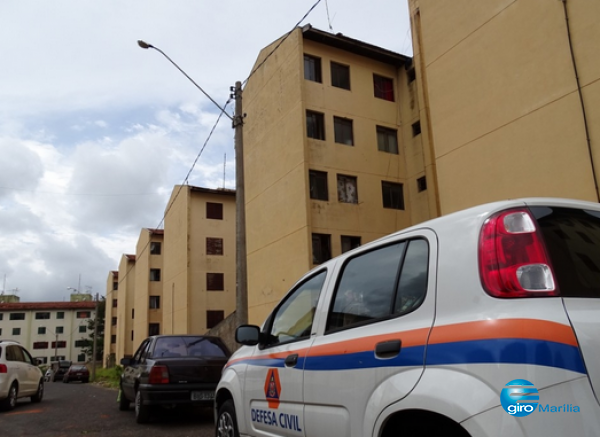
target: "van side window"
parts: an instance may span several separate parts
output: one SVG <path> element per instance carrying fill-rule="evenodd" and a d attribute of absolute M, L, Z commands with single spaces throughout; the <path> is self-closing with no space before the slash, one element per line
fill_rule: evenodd
<path fill-rule="evenodd" d="M 272 318 L 273 321 L 269 333 L 269 345 L 272 345 L 310 337 L 314 315 L 320 294 L 326 275 L 325 269 L 301 284 L 286 298 L 278 308 Z"/>
<path fill-rule="evenodd" d="M 428 245 L 425 240 L 417 239 L 385 246 L 351 258 L 342 269 L 327 322 L 326 332 L 359 325 L 372 321 L 408 313 L 419 307 L 425 296 L 427 285 L 428 257 Z"/>

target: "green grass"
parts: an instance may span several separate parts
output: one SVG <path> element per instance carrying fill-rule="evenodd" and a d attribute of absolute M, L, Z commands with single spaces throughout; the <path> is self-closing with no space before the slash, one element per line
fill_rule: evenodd
<path fill-rule="evenodd" d="M 95 374 L 95 378 L 94 382 L 110 388 L 118 389 L 119 385 L 120 376 L 123 369 L 120 365 L 112 368 L 96 368 Z"/>

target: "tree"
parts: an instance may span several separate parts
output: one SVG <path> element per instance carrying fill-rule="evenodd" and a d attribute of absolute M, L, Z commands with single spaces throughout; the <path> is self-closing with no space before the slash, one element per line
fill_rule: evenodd
<path fill-rule="evenodd" d="M 98 302 L 97 300 L 97 308 L 95 318 L 90 318 L 88 321 L 88 325 L 89 339 L 82 339 L 83 345 L 82 352 L 91 360 L 93 353 L 94 323 L 98 322 L 96 329 L 97 334 L 96 337 L 96 361 L 100 360 L 101 362 L 103 355 L 105 322 L 105 311 L 106 301 L 103 295 Z"/>

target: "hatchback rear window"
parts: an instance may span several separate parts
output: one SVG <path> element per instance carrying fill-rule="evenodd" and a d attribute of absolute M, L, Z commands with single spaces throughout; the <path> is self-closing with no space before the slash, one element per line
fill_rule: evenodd
<path fill-rule="evenodd" d="M 575 209 L 551 207 L 531 207 L 530 209 L 536 218 L 542 233 L 556 277 L 561 296 L 568 297 L 587 297 L 600 298 L 600 212 Z"/>

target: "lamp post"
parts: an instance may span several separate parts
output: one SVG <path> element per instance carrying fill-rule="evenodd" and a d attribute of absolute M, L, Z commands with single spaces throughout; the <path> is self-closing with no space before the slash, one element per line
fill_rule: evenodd
<path fill-rule="evenodd" d="M 153 49 L 159 52 L 174 66 L 232 121 L 232 126 L 235 130 L 236 188 L 236 313 L 237 325 L 248 324 L 247 268 L 246 243 L 245 200 L 243 159 L 243 119 L 245 115 L 242 110 L 242 86 L 240 81 L 236 82 L 235 87 L 231 87 L 232 97 L 236 100 L 234 117 L 230 115 L 213 99 L 182 69 L 167 55 L 160 49 L 139 39 L 137 44 L 144 49 Z"/>

